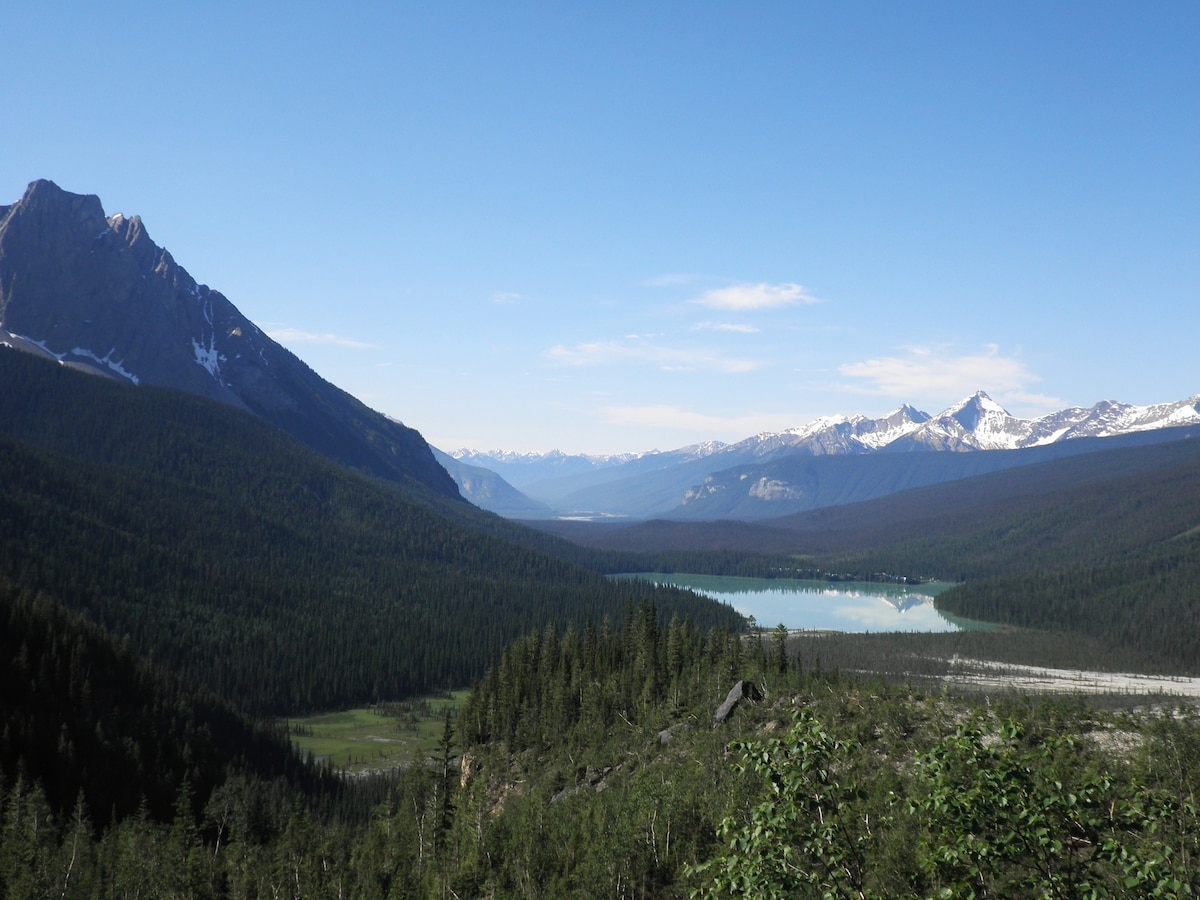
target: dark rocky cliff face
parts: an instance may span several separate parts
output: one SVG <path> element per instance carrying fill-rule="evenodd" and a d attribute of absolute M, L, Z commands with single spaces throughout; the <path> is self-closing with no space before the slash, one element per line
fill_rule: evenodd
<path fill-rule="evenodd" d="M 0 209 L 0 339 L 18 348 L 54 356 L 63 363 L 132 382 L 177 388 L 244 409 L 271 421 L 317 451 L 343 464 L 389 480 L 420 483 L 440 496 L 459 497 L 458 490 L 419 433 L 372 410 L 323 379 L 252 324 L 222 294 L 196 282 L 167 251 L 153 244 L 140 217 L 106 216 L 97 196 L 72 194 L 45 180 L 32 183 L 21 201 Z"/>

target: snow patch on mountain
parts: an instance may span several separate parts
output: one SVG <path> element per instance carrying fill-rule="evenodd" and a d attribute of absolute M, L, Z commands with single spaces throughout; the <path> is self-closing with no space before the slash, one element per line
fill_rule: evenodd
<path fill-rule="evenodd" d="M 191 340 L 196 362 L 208 371 L 216 380 L 221 381 L 220 363 L 226 360 L 215 348 L 215 336 L 210 336 L 208 346 L 202 344 L 195 339 Z"/>
<path fill-rule="evenodd" d="M 137 385 L 139 381 L 139 376 L 124 367 L 124 357 L 120 360 L 112 359 L 117 349 L 113 348 L 102 357 L 88 348 L 76 347 L 60 353 L 49 348 L 45 342 L 4 330 L 0 328 L 0 345 L 16 349 L 36 348 L 46 355 L 64 365 L 86 361 L 101 367 L 113 375 Z"/>
<path fill-rule="evenodd" d="M 874 419 L 861 415 L 835 415 L 820 417 L 807 424 L 776 433 L 761 433 L 725 448 L 729 454 L 768 458 L 799 452 L 821 455 L 866 453 L 879 449 L 912 432 L 929 419 L 928 414 L 906 405 L 881 418 Z"/>
<path fill-rule="evenodd" d="M 1004 449 L 1016 449 L 1021 446 L 1027 431 L 1024 422 L 1011 416 L 1005 409 L 981 391 L 940 413 L 912 431 L 910 436 L 915 443 L 937 450 Z"/>
<path fill-rule="evenodd" d="M 106 367 L 114 373 L 137 385 L 139 381 L 138 376 L 124 368 L 123 363 L 112 359 L 112 355 L 116 352 L 116 347 L 112 348 L 104 357 L 100 357 L 93 352 L 84 348 L 77 347 L 63 356 L 81 357 L 90 359 L 98 364 Z"/>

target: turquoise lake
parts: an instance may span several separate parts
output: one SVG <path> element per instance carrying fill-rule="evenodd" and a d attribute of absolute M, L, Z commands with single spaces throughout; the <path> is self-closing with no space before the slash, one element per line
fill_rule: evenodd
<path fill-rule="evenodd" d="M 616 577 L 635 578 L 685 588 L 729 604 L 744 615 L 754 617 L 759 627 L 772 628 L 781 623 L 790 629 L 824 630 L 846 632 L 946 632 L 989 628 L 984 624 L 947 616 L 933 606 L 933 597 L 952 586 L 945 583 L 906 585 L 869 582 L 836 582 L 656 573 L 638 573 Z"/>

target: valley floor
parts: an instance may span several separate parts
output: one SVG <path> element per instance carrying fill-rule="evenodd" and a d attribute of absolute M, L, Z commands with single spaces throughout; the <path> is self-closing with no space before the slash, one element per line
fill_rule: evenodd
<path fill-rule="evenodd" d="M 1061 669 L 1003 663 L 955 656 L 950 661 L 952 673 L 937 680 L 949 686 L 1006 689 L 1024 692 L 1064 694 L 1100 694 L 1167 695 L 1179 697 L 1200 698 L 1200 678 Z"/>

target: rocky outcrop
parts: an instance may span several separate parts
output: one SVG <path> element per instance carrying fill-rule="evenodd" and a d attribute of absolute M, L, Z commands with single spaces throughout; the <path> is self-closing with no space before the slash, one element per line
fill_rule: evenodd
<path fill-rule="evenodd" d="M 568 797 L 587 792 L 599 793 L 608 789 L 608 776 L 620 773 L 623 768 L 623 763 L 615 766 L 610 765 L 599 768 L 588 767 L 581 778 L 577 779 L 576 784 L 562 789 L 551 798 L 551 804 L 556 803 Z"/>
<path fill-rule="evenodd" d="M 376 476 L 422 486 L 444 496 L 458 498 L 458 489 L 418 432 L 380 414 L 324 380 L 245 318 L 223 294 L 199 283 L 166 251 L 153 243 L 140 217 L 106 216 L 98 197 L 65 192 L 51 181 L 33 181 L 21 201 L 0 209 L 0 342 L 53 356 L 61 362 L 125 381 L 180 389 L 246 410 L 267 419 L 331 459 Z"/>
<path fill-rule="evenodd" d="M 665 746 L 669 744 L 678 733 L 692 729 L 692 723 L 688 722 L 681 722 L 671 726 L 658 732 L 657 739 L 660 746 Z"/>
<path fill-rule="evenodd" d="M 714 729 L 725 723 L 735 710 L 743 701 L 756 702 L 762 699 L 761 693 L 753 682 L 743 681 L 738 681 L 730 691 L 725 700 L 714 713 L 713 725 Z"/>

